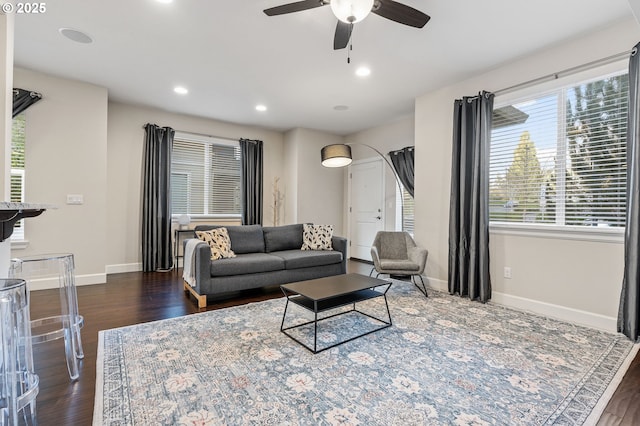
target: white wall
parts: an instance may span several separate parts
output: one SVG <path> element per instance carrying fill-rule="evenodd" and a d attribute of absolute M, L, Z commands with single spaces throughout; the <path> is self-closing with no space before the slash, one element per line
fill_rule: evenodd
<path fill-rule="evenodd" d="M 476 94 L 480 90 L 495 91 L 549 74 L 630 50 L 640 38 L 640 28 L 635 20 L 628 20 L 563 44 L 549 47 L 539 53 L 496 68 L 490 72 L 418 97 L 415 110 L 416 160 L 416 214 L 415 233 L 418 243 L 430 249 L 426 272 L 432 286 L 446 288 L 448 256 L 448 225 L 453 101 L 463 96 Z M 623 262 L 623 245 L 619 243 L 567 240 L 551 238 L 497 234 L 492 232 L 490 238 L 491 273 L 493 288 L 493 300 L 607 329 L 614 331 L 621 285 Z M 503 266 L 511 266 L 513 278 L 509 280 L 502 278 Z"/>
<path fill-rule="evenodd" d="M 104 282 L 106 257 L 107 235 L 107 89 L 98 86 L 51 76 L 19 68 L 14 70 L 14 86 L 43 93 L 43 99 L 26 110 L 25 193 L 27 202 L 56 204 L 57 209 L 45 211 L 40 217 L 26 219 L 26 239 L 30 242 L 26 250 L 12 250 L 12 257 L 59 252 L 69 252 L 75 255 L 77 284 Z M 66 205 L 66 194 L 83 194 L 84 205 Z"/>
<path fill-rule="evenodd" d="M 343 143 L 343 137 L 312 130 L 299 128 L 287 132 L 285 136 L 285 153 L 287 157 L 285 161 L 287 168 L 286 174 L 288 183 L 286 193 L 287 200 L 286 204 L 287 208 L 286 219 L 287 223 L 302 223 L 329 224 L 334 225 L 334 234 L 344 236 L 343 221 L 343 203 L 344 179 L 343 170 L 326 168 L 321 165 L 321 150 L 324 145 Z"/>
<path fill-rule="evenodd" d="M 272 185 L 274 177 L 278 176 L 282 178 L 283 164 L 283 135 L 279 132 L 208 119 L 176 114 L 156 109 L 129 105 L 115 102 L 109 102 L 108 123 L 108 218 L 107 226 L 109 231 L 107 251 L 107 273 L 140 269 L 141 257 L 141 228 L 142 164 L 144 131 L 143 124 L 150 123 L 171 127 L 176 130 L 203 134 L 237 140 L 242 138 L 263 140 L 264 170 L 264 192 L 263 221 L 266 226 L 272 223 Z"/>
<path fill-rule="evenodd" d="M 4 94 L 3 98 L 0 102 L 0 114 L 2 114 L 2 120 L 0 120 L 0 137 L 2 141 L 2 149 L 0 149 L 0 190 L 4 200 L 10 199 L 11 136 L 12 122 L 12 103 L 13 97 L 12 93 L 13 85 L 13 74 L 14 38 L 15 16 L 12 14 L 2 14 L 0 17 L 0 69 L 2 72 L 0 75 L 0 87 Z M 7 250 L 8 243 L 4 242 L 0 246 L 5 246 L 4 249 L 0 249 L 0 255 Z M 2 258 L 0 267 L 4 268 L 6 260 Z"/>
<path fill-rule="evenodd" d="M 285 132 L 284 139 L 284 151 L 285 153 L 283 174 L 285 180 L 282 186 L 282 193 L 284 197 L 284 212 L 282 216 L 281 224 L 291 224 L 298 223 L 298 200 L 297 196 L 298 192 L 298 180 L 299 170 L 297 166 L 299 147 L 300 145 L 297 138 L 298 132 L 294 131 Z"/>

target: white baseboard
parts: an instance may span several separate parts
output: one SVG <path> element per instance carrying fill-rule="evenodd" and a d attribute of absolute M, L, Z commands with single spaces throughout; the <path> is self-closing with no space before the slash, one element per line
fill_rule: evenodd
<path fill-rule="evenodd" d="M 106 265 L 105 270 L 107 274 L 124 273 L 131 272 L 137 272 L 142 271 L 142 263 L 132 263 L 128 264 L 124 264 Z"/>
<path fill-rule="evenodd" d="M 539 301 L 520 297 L 498 292 L 492 292 L 492 302 L 517 309 L 531 312 L 541 315 L 562 320 L 568 322 L 593 328 L 615 333 L 617 330 L 617 318 L 604 316 L 604 315 Z"/>
<path fill-rule="evenodd" d="M 422 277 L 424 278 L 428 288 L 431 288 L 435 290 L 444 292 L 448 292 L 448 283 L 447 281 L 434 278 L 425 276 Z"/>
<path fill-rule="evenodd" d="M 524 311 L 557 319 L 576 324 L 598 329 L 609 332 L 617 332 L 617 318 L 609 317 L 603 315 L 558 305 L 548 303 L 499 292 L 493 291 L 491 301 L 493 303 Z M 448 281 L 429 277 L 424 277 L 428 287 L 439 291 L 448 292 Z"/>
<path fill-rule="evenodd" d="M 98 284 L 102 284 L 106 283 L 106 274 L 88 274 L 84 275 L 75 275 L 75 282 L 76 286 L 80 286 Z M 59 284 L 57 278 L 48 278 L 46 279 L 40 279 L 32 280 L 29 284 L 29 291 L 59 288 Z"/>

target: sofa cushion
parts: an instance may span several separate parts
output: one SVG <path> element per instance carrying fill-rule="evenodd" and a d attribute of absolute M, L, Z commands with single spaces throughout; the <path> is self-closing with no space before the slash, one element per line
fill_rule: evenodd
<path fill-rule="evenodd" d="M 272 252 L 286 250 L 300 249 L 303 242 L 303 224 L 293 224 L 291 225 L 268 227 L 263 227 L 265 249 L 267 253 Z"/>
<path fill-rule="evenodd" d="M 230 239 L 226 228 L 222 227 L 205 231 L 195 231 L 196 235 L 199 240 L 203 241 L 209 245 L 211 252 L 211 260 L 217 260 L 225 258 L 231 258 L 235 257 L 235 253 L 231 249 Z"/>
<path fill-rule="evenodd" d="M 333 225 L 317 225 L 303 224 L 303 243 L 301 247 L 302 250 L 332 250 Z"/>
<path fill-rule="evenodd" d="M 270 253 L 274 256 L 281 257 L 284 261 L 285 268 L 289 270 L 309 267 L 330 265 L 342 262 L 342 253 L 338 251 L 306 251 L 298 249 L 296 250 L 289 250 Z"/>
<path fill-rule="evenodd" d="M 285 267 L 285 262 L 282 258 L 268 254 L 262 253 L 248 253 L 239 255 L 231 259 L 221 259 L 211 263 L 210 271 L 212 277 L 217 277 L 239 275 L 283 270 Z"/>
<path fill-rule="evenodd" d="M 238 226 L 226 226 L 231 242 L 231 248 L 236 254 L 257 253 L 264 253 L 265 250 L 263 233 L 261 225 L 242 225 Z M 195 228 L 196 231 L 201 230 L 215 229 L 223 226 L 220 225 L 200 225 Z"/>
<path fill-rule="evenodd" d="M 231 246 L 236 254 L 255 253 L 264 253 L 265 249 L 263 231 L 261 225 L 244 225 L 242 226 L 229 226 L 227 227 L 231 241 Z"/>

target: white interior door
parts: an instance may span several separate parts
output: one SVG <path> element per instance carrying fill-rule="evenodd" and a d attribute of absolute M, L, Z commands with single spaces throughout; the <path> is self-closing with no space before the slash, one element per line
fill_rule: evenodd
<path fill-rule="evenodd" d="M 384 185 L 383 164 L 381 158 L 376 160 L 353 163 L 350 167 L 350 241 L 350 257 L 367 261 L 371 261 L 370 249 L 377 232 L 383 229 L 384 219 Z"/>

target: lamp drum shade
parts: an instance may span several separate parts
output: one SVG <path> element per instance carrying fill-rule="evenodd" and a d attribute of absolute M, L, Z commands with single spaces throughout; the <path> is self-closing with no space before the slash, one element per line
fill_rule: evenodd
<path fill-rule="evenodd" d="M 334 144 L 323 147 L 321 151 L 322 165 L 326 167 L 343 167 L 349 165 L 352 161 L 351 147 L 347 145 L 341 144 Z"/>

